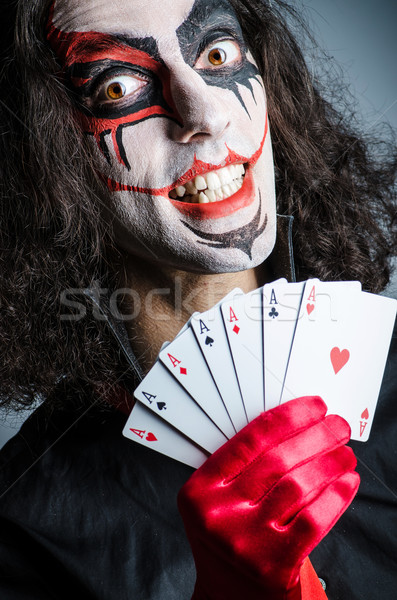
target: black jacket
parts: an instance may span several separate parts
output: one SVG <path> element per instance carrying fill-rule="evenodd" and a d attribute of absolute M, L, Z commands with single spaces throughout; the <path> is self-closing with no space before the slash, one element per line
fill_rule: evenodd
<path fill-rule="evenodd" d="M 127 417 L 115 409 L 86 403 L 83 397 L 74 410 L 66 400 L 64 409 L 53 412 L 50 419 L 45 406 L 41 406 L 6 445 L 0 454 L 0 600 L 73 600 L 78 597 L 87 600 L 190 600 L 195 580 L 194 564 L 176 504 L 177 493 L 192 472 L 191 468 L 132 442 L 121 435 Z M 395 329 L 369 443 L 351 442 L 357 456 L 361 482 L 358 494 L 351 506 L 310 557 L 318 574 L 325 582 L 328 600 L 395 600 L 397 596 L 397 333 Z M 275 251 L 276 265 L 283 270 L 273 273 L 294 278 L 291 244 L 291 218 L 288 227 L 278 231 L 278 239 L 284 240 L 284 252 Z M 139 367 L 131 354 L 124 332 L 113 330 L 135 374 L 139 379 Z"/>
<path fill-rule="evenodd" d="M 1 452 L 0 549 L 0 598 L 5 600 L 72 599 L 78 596 L 85 599 L 187 600 L 191 597 L 195 576 L 194 565 L 176 505 L 176 493 L 192 472 L 190 468 L 127 440 L 121 434 L 126 417 L 119 411 L 92 406 L 78 411 L 57 411 L 47 423 L 44 407 L 39 408 Z M 310 557 L 318 574 L 326 583 L 328 599 L 333 600 L 394 600 L 397 596 L 397 333 L 395 329 L 381 392 L 369 443 L 352 442 L 361 476 L 360 490 L 352 505 Z"/>

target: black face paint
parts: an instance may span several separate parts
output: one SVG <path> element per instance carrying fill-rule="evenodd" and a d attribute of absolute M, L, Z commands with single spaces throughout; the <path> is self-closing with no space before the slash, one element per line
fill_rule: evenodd
<path fill-rule="evenodd" d="M 131 52 L 131 57 L 129 61 L 112 58 L 74 63 L 64 72 L 71 84 L 73 90 L 77 93 L 78 99 L 81 103 L 79 107 L 85 114 L 103 119 L 117 119 L 139 111 L 143 111 L 151 106 L 158 105 L 171 112 L 171 109 L 164 97 L 163 88 L 164 83 L 155 72 L 138 59 L 134 59 L 134 55 L 139 56 L 137 53 Z M 128 103 L 115 103 L 107 105 L 92 105 L 87 102 L 104 81 L 114 76 L 128 74 L 140 76 L 150 80 L 150 85 L 146 86 L 137 99 Z M 114 43 L 113 53 L 117 54 L 117 44 L 121 44 L 141 53 L 143 57 L 153 58 L 153 64 L 157 63 L 159 68 L 164 72 L 164 64 L 159 55 L 156 41 L 152 38 L 129 38 L 125 36 L 114 36 Z"/>
<path fill-rule="evenodd" d="M 220 249 L 231 248 L 239 249 L 247 255 L 251 261 L 252 257 L 252 247 L 255 240 L 263 233 L 267 225 L 268 219 L 267 214 L 261 226 L 259 226 L 261 215 L 261 202 L 260 202 L 257 213 L 250 223 L 231 231 L 219 234 L 202 232 L 183 221 L 181 222 L 198 237 L 210 241 L 204 241 L 198 240 L 199 243 L 208 247 Z"/>
<path fill-rule="evenodd" d="M 241 28 L 234 10 L 226 0 L 196 0 L 194 5 L 188 17 L 176 31 L 182 55 L 187 63 L 193 67 L 200 53 L 213 42 L 228 36 L 238 42 L 243 54 L 242 61 L 235 66 L 219 67 L 215 69 L 200 69 L 200 74 L 206 84 L 230 90 L 234 93 L 249 116 L 248 111 L 239 91 L 238 84 L 245 86 L 251 93 L 255 101 L 251 79 L 260 80 L 260 74 L 257 67 L 246 58 L 247 49 Z"/>
<path fill-rule="evenodd" d="M 162 116 L 166 116 L 180 125 L 182 124 L 171 95 L 169 73 L 160 57 L 155 38 L 129 38 L 125 36 L 109 35 L 96 32 L 78 33 L 64 34 L 71 37 L 72 48 L 69 53 L 69 60 L 64 72 L 76 97 L 83 121 L 83 128 L 88 135 L 93 135 L 97 140 L 99 148 L 110 165 L 110 152 L 104 136 L 111 134 L 119 161 L 130 171 L 130 166 L 122 139 L 123 130 L 147 119 Z M 117 102 L 105 101 L 97 101 L 96 96 L 99 92 L 100 88 L 117 76 L 129 76 L 145 82 L 141 89 L 122 100 Z"/>

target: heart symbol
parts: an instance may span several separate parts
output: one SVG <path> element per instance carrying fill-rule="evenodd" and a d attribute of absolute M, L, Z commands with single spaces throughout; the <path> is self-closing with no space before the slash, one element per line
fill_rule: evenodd
<path fill-rule="evenodd" d="M 146 440 L 150 442 L 157 441 L 157 439 L 153 433 L 149 432 L 146 437 Z"/>
<path fill-rule="evenodd" d="M 166 407 L 166 403 L 164 402 L 158 402 L 157 404 L 158 408 L 160 411 L 164 409 Z"/>
<path fill-rule="evenodd" d="M 368 420 L 369 416 L 369 412 L 367 408 L 366 408 L 361 415 L 362 420 L 363 419 Z"/>
<path fill-rule="evenodd" d="M 331 351 L 330 355 L 331 361 L 335 374 L 336 374 L 345 366 L 348 361 L 350 357 L 350 352 L 346 349 L 341 350 L 337 347 L 334 347 Z"/>
<path fill-rule="evenodd" d="M 313 304 L 307 304 L 306 308 L 307 310 L 308 315 L 310 315 L 314 309 L 315 307 L 315 305 Z"/>

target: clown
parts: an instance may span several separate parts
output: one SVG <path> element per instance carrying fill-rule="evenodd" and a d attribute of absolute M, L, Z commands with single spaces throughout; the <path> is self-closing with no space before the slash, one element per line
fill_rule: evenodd
<path fill-rule="evenodd" d="M 339 120 L 314 87 L 299 50 L 277 8 L 263 1 L 211 0 L 144 1 L 19 0 L 16 15 L 6 13 L 17 33 L 3 76 L 2 106 L 11 109 L 13 89 L 22 91 L 10 118 L 14 141 L 3 135 L 4 172 L 3 191 L 4 247 L 8 251 L 3 285 L 8 324 L 1 328 L 2 340 L 13 339 L 4 368 L 4 401 L 32 402 L 39 394 L 45 401 L 5 453 L 5 472 L 4 542 L 14 547 L 7 564 L 11 578 L 4 584 L 9 597 L 65 598 L 78 593 L 87 598 L 111 598 L 223 600 L 241 599 L 304 600 L 326 597 L 308 555 L 323 569 L 338 540 L 336 524 L 356 496 L 359 482 L 347 424 L 339 417 L 326 416 L 326 405 L 317 397 L 299 398 L 258 417 L 217 452 L 194 475 L 188 467 L 129 444 L 119 436 L 125 412 L 132 408 L 128 392 L 152 365 L 165 339 L 172 339 L 194 310 L 206 310 L 237 285 L 247 293 L 280 273 L 294 279 L 290 213 L 295 216 L 297 272 L 335 279 L 359 278 L 367 288 L 378 292 L 387 282 L 392 242 L 377 224 L 394 212 L 388 164 L 382 170 L 366 158 L 362 143 Z M 124 290 L 119 308 L 125 320 L 128 350 L 136 367 L 132 376 L 104 321 L 86 313 L 81 320 L 63 318 L 65 290 L 82 291 L 94 283 L 106 292 Z M 340 576 L 341 586 L 329 598 L 348 593 L 348 572 Z M 10 333 L 13 315 L 18 316 L 19 343 Z M 33 350 L 23 349 L 28 331 L 34 331 Z M 375 211 L 371 198 L 375 193 L 380 201 Z M 54 576 L 44 573 L 49 563 Z"/>

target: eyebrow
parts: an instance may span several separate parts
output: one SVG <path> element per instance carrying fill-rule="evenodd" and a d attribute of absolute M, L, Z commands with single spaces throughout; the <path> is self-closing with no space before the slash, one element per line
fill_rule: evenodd
<path fill-rule="evenodd" d="M 156 40 L 152 37 L 140 38 L 131 38 L 125 35 L 104 33 L 92 31 L 88 32 L 63 32 L 51 24 L 48 39 L 51 46 L 61 61 L 64 68 L 68 68 L 77 63 L 84 63 L 97 61 L 115 55 L 121 60 L 124 56 L 127 61 L 135 53 L 141 57 L 145 56 L 150 59 L 162 64 Z"/>
<path fill-rule="evenodd" d="M 117 54 L 120 58 L 124 55 L 127 58 L 135 53 L 140 55 L 144 54 L 153 59 L 157 62 L 162 63 L 159 53 L 156 41 L 152 37 L 144 38 L 130 38 L 124 35 L 111 34 L 107 34 L 92 32 L 88 39 L 86 35 L 80 37 L 73 45 L 73 56 L 80 62 L 91 62 L 97 60 L 101 60 L 105 57 L 110 58 L 112 54 Z"/>
<path fill-rule="evenodd" d="M 177 28 L 176 32 L 183 55 L 187 58 L 191 51 L 190 47 L 192 43 L 197 37 L 198 30 L 204 35 L 214 29 L 215 25 L 221 31 L 231 32 L 238 35 L 242 42 L 244 42 L 242 30 L 236 14 L 232 6 L 225 0 L 196 0 L 189 14 L 183 23 Z M 190 55 L 190 60 L 194 57 Z"/>

